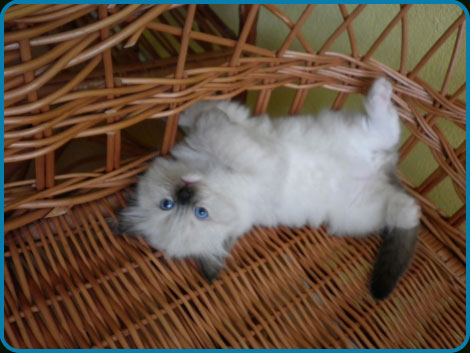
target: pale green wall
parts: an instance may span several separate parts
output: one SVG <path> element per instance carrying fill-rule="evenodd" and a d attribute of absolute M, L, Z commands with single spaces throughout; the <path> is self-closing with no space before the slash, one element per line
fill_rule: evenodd
<path fill-rule="evenodd" d="M 432 5 L 415 5 L 408 11 L 409 27 L 409 40 L 407 70 L 411 70 L 432 45 L 448 27 L 463 12 L 457 5 Z M 385 4 L 383 5 L 370 5 L 354 20 L 353 29 L 356 35 L 359 53 L 364 54 L 399 10 L 399 4 Z M 302 32 L 314 50 L 318 50 L 324 42 L 342 22 L 342 16 L 337 5 L 323 4 L 316 7 L 313 13 L 302 28 Z M 428 147 L 420 142 L 413 152 L 401 163 L 400 168 L 410 181 L 417 185 L 438 166 Z M 288 28 L 277 18 L 265 9 L 261 7 L 257 31 L 257 45 L 272 50 L 278 49 L 288 34 Z M 440 49 L 418 75 L 436 89 L 440 89 L 450 59 L 456 35 L 456 31 Z M 401 25 L 399 22 L 372 57 L 395 69 L 399 69 L 401 48 Z M 452 215 L 462 204 L 454 192 L 450 180 L 447 180 L 427 196 L 447 214 Z M 287 114 L 292 97 L 296 94 L 293 89 L 279 88 L 274 91 L 268 110 L 273 116 L 277 116 Z M 303 112 L 316 112 L 325 107 L 329 107 L 335 97 L 335 93 L 319 88 L 310 91 Z M 238 31 L 238 5 L 211 5 L 221 18 L 236 32 Z M 453 77 L 448 90 L 452 93 L 465 81 L 466 70 L 465 63 L 465 38 L 464 38 Z M 438 124 L 455 147 L 465 140 L 465 131 L 448 122 L 441 119 Z M 277 5 L 294 23 L 298 19 L 306 5 Z M 330 50 L 347 54 L 351 53 L 348 36 L 345 31 L 330 48 Z M 349 98 L 345 106 L 346 109 L 354 109 L 361 106 L 360 96 L 354 95 Z M 304 51 L 296 39 L 290 49 Z M 254 103 L 257 94 L 251 94 L 248 101 Z M 350 14 L 357 5 L 347 5 Z M 405 139 L 409 134 L 405 131 L 402 138 Z M 465 92 L 460 98 L 465 99 Z"/>

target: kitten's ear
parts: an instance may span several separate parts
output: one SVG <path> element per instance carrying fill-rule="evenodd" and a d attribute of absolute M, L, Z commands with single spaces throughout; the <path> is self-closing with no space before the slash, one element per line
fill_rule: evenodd
<path fill-rule="evenodd" d="M 144 221 L 143 217 L 142 212 L 138 207 L 131 204 L 120 211 L 118 215 L 118 220 L 116 228 L 115 228 L 116 234 L 131 234 L 137 232 L 136 225 L 137 225 Z"/>
<path fill-rule="evenodd" d="M 119 218 L 117 219 L 115 219 L 111 217 L 106 217 L 105 219 L 108 226 L 112 233 L 112 234 L 116 235 L 120 235 L 121 234 L 119 228 Z"/>
<path fill-rule="evenodd" d="M 202 273 L 205 279 L 211 284 L 214 280 L 218 278 L 221 270 L 225 268 L 225 258 L 217 256 L 199 256 L 195 258 L 200 267 Z"/>
<path fill-rule="evenodd" d="M 226 238 L 223 243 L 223 247 L 227 253 L 227 254 L 230 253 L 230 252 L 237 240 L 237 237 L 233 236 L 230 236 Z"/>
<path fill-rule="evenodd" d="M 130 188 L 130 193 L 124 196 L 127 206 L 122 209 L 118 212 L 116 217 L 107 216 L 105 219 L 112 233 L 117 235 L 121 235 L 128 232 L 132 232 L 132 224 L 135 219 L 132 215 L 136 215 L 138 214 L 137 210 L 134 210 L 136 203 L 136 187 L 135 185 Z"/>

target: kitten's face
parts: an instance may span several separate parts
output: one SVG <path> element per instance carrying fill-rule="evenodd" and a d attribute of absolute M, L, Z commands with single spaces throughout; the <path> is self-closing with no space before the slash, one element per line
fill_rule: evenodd
<path fill-rule="evenodd" d="M 139 183 L 135 205 L 129 207 L 122 212 L 122 221 L 132 230 L 143 235 L 150 244 L 173 257 L 180 257 L 218 253 L 224 252 L 223 244 L 226 239 L 233 235 L 237 215 L 235 205 L 224 195 L 223 186 L 219 184 L 220 177 L 212 175 L 207 171 L 194 173 L 194 169 L 176 160 L 167 160 L 159 158 L 142 178 Z"/>

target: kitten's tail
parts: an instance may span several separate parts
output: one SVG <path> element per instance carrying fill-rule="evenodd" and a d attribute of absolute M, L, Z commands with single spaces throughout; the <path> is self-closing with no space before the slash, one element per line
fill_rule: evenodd
<path fill-rule="evenodd" d="M 406 270 L 413 256 L 416 246 L 418 237 L 419 227 L 417 226 L 412 228 L 387 228 L 383 235 L 383 242 L 380 249 L 373 269 L 370 287 L 371 293 L 376 300 L 380 300 L 384 299 L 391 293 Z"/>

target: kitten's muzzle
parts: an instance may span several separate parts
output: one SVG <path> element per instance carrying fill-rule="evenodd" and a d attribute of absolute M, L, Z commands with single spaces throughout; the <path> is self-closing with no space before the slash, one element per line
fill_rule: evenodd
<path fill-rule="evenodd" d="M 185 185 L 176 191 L 176 200 L 178 204 L 183 205 L 188 204 L 191 200 L 194 195 L 194 190 L 190 187 L 187 185 Z"/>

